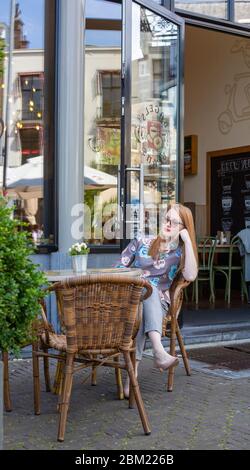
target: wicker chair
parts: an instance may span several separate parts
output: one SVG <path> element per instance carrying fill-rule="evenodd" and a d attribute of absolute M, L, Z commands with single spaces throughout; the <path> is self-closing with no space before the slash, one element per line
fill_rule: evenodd
<path fill-rule="evenodd" d="M 59 394 L 59 415 L 58 440 L 62 442 L 64 438 L 73 377 L 73 373 L 81 368 L 103 365 L 118 368 L 126 369 L 130 377 L 133 389 L 133 393 L 139 412 L 145 434 L 150 434 L 150 427 L 141 396 L 139 386 L 134 373 L 134 355 L 133 337 L 137 322 L 141 301 L 151 295 L 152 289 L 149 283 L 143 279 L 134 279 L 119 275 L 89 275 L 69 279 L 52 285 L 49 290 L 55 292 L 60 305 L 61 319 L 62 325 L 65 331 L 65 335 L 52 334 L 48 327 L 46 316 L 44 314 L 44 323 L 45 333 L 41 334 L 39 343 L 33 345 L 33 365 L 35 414 L 40 414 L 39 365 L 39 357 L 55 357 L 64 363 L 64 370 L 61 390 Z M 57 350 L 60 354 L 44 353 L 44 348 Z M 124 362 L 120 361 L 120 356 L 124 356 Z"/>
<path fill-rule="evenodd" d="M 179 273 L 174 280 L 170 289 L 170 295 L 171 303 L 168 315 L 164 317 L 162 325 L 162 336 L 170 338 L 170 354 L 175 356 L 176 350 L 176 338 L 178 342 L 182 356 L 186 373 L 189 377 L 191 374 L 191 369 L 178 322 L 178 317 L 182 308 L 183 298 L 185 294 L 185 288 L 189 286 L 191 281 L 186 281 L 183 277 L 181 273 Z M 167 391 L 173 391 L 175 366 L 167 370 L 168 372 Z M 123 387 L 120 375 L 119 376 L 120 370 L 117 371 L 118 377 L 117 382 L 119 399 L 123 399 Z M 129 405 L 130 409 L 134 407 L 134 398 L 130 389 Z M 134 329 L 133 337 L 136 342 L 136 336 L 140 323 L 140 319 Z M 96 370 L 93 370 L 92 379 L 92 384 L 96 386 Z M 59 389 L 59 385 L 57 385 L 57 389 Z"/>
<path fill-rule="evenodd" d="M 176 338 L 179 345 L 183 360 L 186 373 L 189 377 L 191 375 L 191 371 L 187 354 L 184 343 L 178 323 L 178 317 L 181 310 L 185 288 L 191 283 L 185 280 L 180 272 L 176 277 L 173 282 L 170 289 L 170 297 L 171 303 L 168 315 L 164 317 L 162 325 L 162 336 L 170 338 L 170 354 L 175 356 L 176 352 Z M 174 376 L 175 367 L 173 367 L 168 369 L 167 391 L 173 392 Z M 131 390 L 130 388 L 129 405 L 132 408 L 134 405 L 134 400 L 133 393 L 131 396 Z"/>
<path fill-rule="evenodd" d="M 6 412 L 12 412 L 12 406 L 10 390 L 9 375 L 9 355 L 7 351 L 2 351 L 2 356 L 4 376 L 3 399 L 4 397 L 4 408 Z M 21 345 L 21 349 L 28 346 L 31 345 L 35 335 L 42 332 L 43 328 L 43 323 L 37 321 L 33 323 L 31 332 L 30 339 Z M 47 392 L 51 391 L 50 377 L 49 370 L 49 362 L 47 357 L 44 357 L 44 373 L 46 388 Z M 41 301 L 41 305 L 43 306 L 44 315 L 45 314 L 47 318 L 46 307 L 45 302 Z M 53 327 L 47 322 L 48 327 L 51 332 L 53 332 Z M 44 352 L 48 352 L 47 351 L 45 346 Z"/>
<path fill-rule="evenodd" d="M 184 291 L 186 287 L 191 283 L 184 279 L 181 273 L 178 274 L 174 280 L 171 286 L 170 291 L 170 295 L 171 303 L 169 311 L 167 316 L 163 320 L 162 337 L 166 336 L 170 338 L 170 354 L 175 357 L 176 347 L 176 338 L 177 338 L 182 356 L 187 376 L 191 375 L 191 371 L 188 359 L 180 329 L 178 323 L 178 317 L 182 307 Z M 174 379 L 174 372 L 175 368 L 173 367 L 168 370 L 168 376 L 167 389 L 170 393 L 173 389 Z"/>

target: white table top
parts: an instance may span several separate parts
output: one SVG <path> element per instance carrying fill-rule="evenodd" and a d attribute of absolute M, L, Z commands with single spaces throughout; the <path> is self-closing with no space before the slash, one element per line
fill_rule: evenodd
<path fill-rule="evenodd" d="M 104 274 L 125 275 L 133 277 L 140 277 L 143 271 L 141 269 L 133 268 L 98 268 L 88 269 L 84 272 L 77 273 L 72 270 L 65 270 L 45 271 L 44 273 L 47 278 L 49 282 L 55 282 L 64 280 L 68 278 L 87 275 L 92 274 Z"/>

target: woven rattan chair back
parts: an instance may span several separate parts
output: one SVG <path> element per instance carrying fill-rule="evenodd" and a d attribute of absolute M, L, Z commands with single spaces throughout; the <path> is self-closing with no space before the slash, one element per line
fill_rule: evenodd
<path fill-rule="evenodd" d="M 67 352 L 95 351 L 97 353 L 106 350 L 113 349 L 128 350 L 131 345 L 131 341 L 136 320 L 138 316 L 138 310 L 143 286 L 147 287 L 149 296 L 151 287 L 144 279 L 134 279 L 133 282 L 126 276 L 120 276 L 88 275 L 90 276 L 79 277 L 54 284 L 51 290 L 55 290 L 61 310 L 61 319 L 63 323 L 67 340 Z"/>

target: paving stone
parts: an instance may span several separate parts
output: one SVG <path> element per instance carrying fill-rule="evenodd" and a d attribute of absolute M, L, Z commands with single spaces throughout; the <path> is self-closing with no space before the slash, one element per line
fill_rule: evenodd
<path fill-rule="evenodd" d="M 152 428 L 152 435 L 144 436 L 137 409 L 128 410 L 128 400 L 119 401 L 116 397 L 115 375 L 113 370 L 102 367 L 98 372 L 98 383 L 95 388 L 88 383 L 82 383 L 88 372 L 83 370 L 75 375 L 64 443 L 58 443 L 56 439 L 57 435 L 58 415 L 56 411 L 57 397 L 51 393 L 46 393 L 41 366 L 41 416 L 33 416 L 32 360 L 14 361 L 10 362 L 10 376 L 13 407 L 12 413 L 4 413 L 4 449 L 79 449 L 84 450 L 107 449 L 134 450 L 181 449 L 250 449 L 250 411 L 249 406 L 250 378 L 233 379 L 209 375 L 200 371 L 194 371 L 191 377 L 186 377 L 183 365 L 176 368 L 174 389 L 172 393 L 166 392 L 166 374 L 160 374 L 153 366 L 152 358 L 147 356 L 143 359 L 139 374 L 140 385 L 145 405 Z M 55 363 L 51 361 L 51 377 L 55 371 Z"/>

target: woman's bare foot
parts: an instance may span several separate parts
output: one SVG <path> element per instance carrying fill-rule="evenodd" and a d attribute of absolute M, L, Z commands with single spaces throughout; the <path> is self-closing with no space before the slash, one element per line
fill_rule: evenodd
<path fill-rule="evenodd" d="M 170 367 L 174 367 L 178 365 L 179 363 L 179 359 L 176 357 L 171 355 L 164 351 L 160 352 L 158 352 L 158 351 L 154 353 L 154 362 L 156 367 L 160 369 L 165 370 L 169 369 Z"/>

